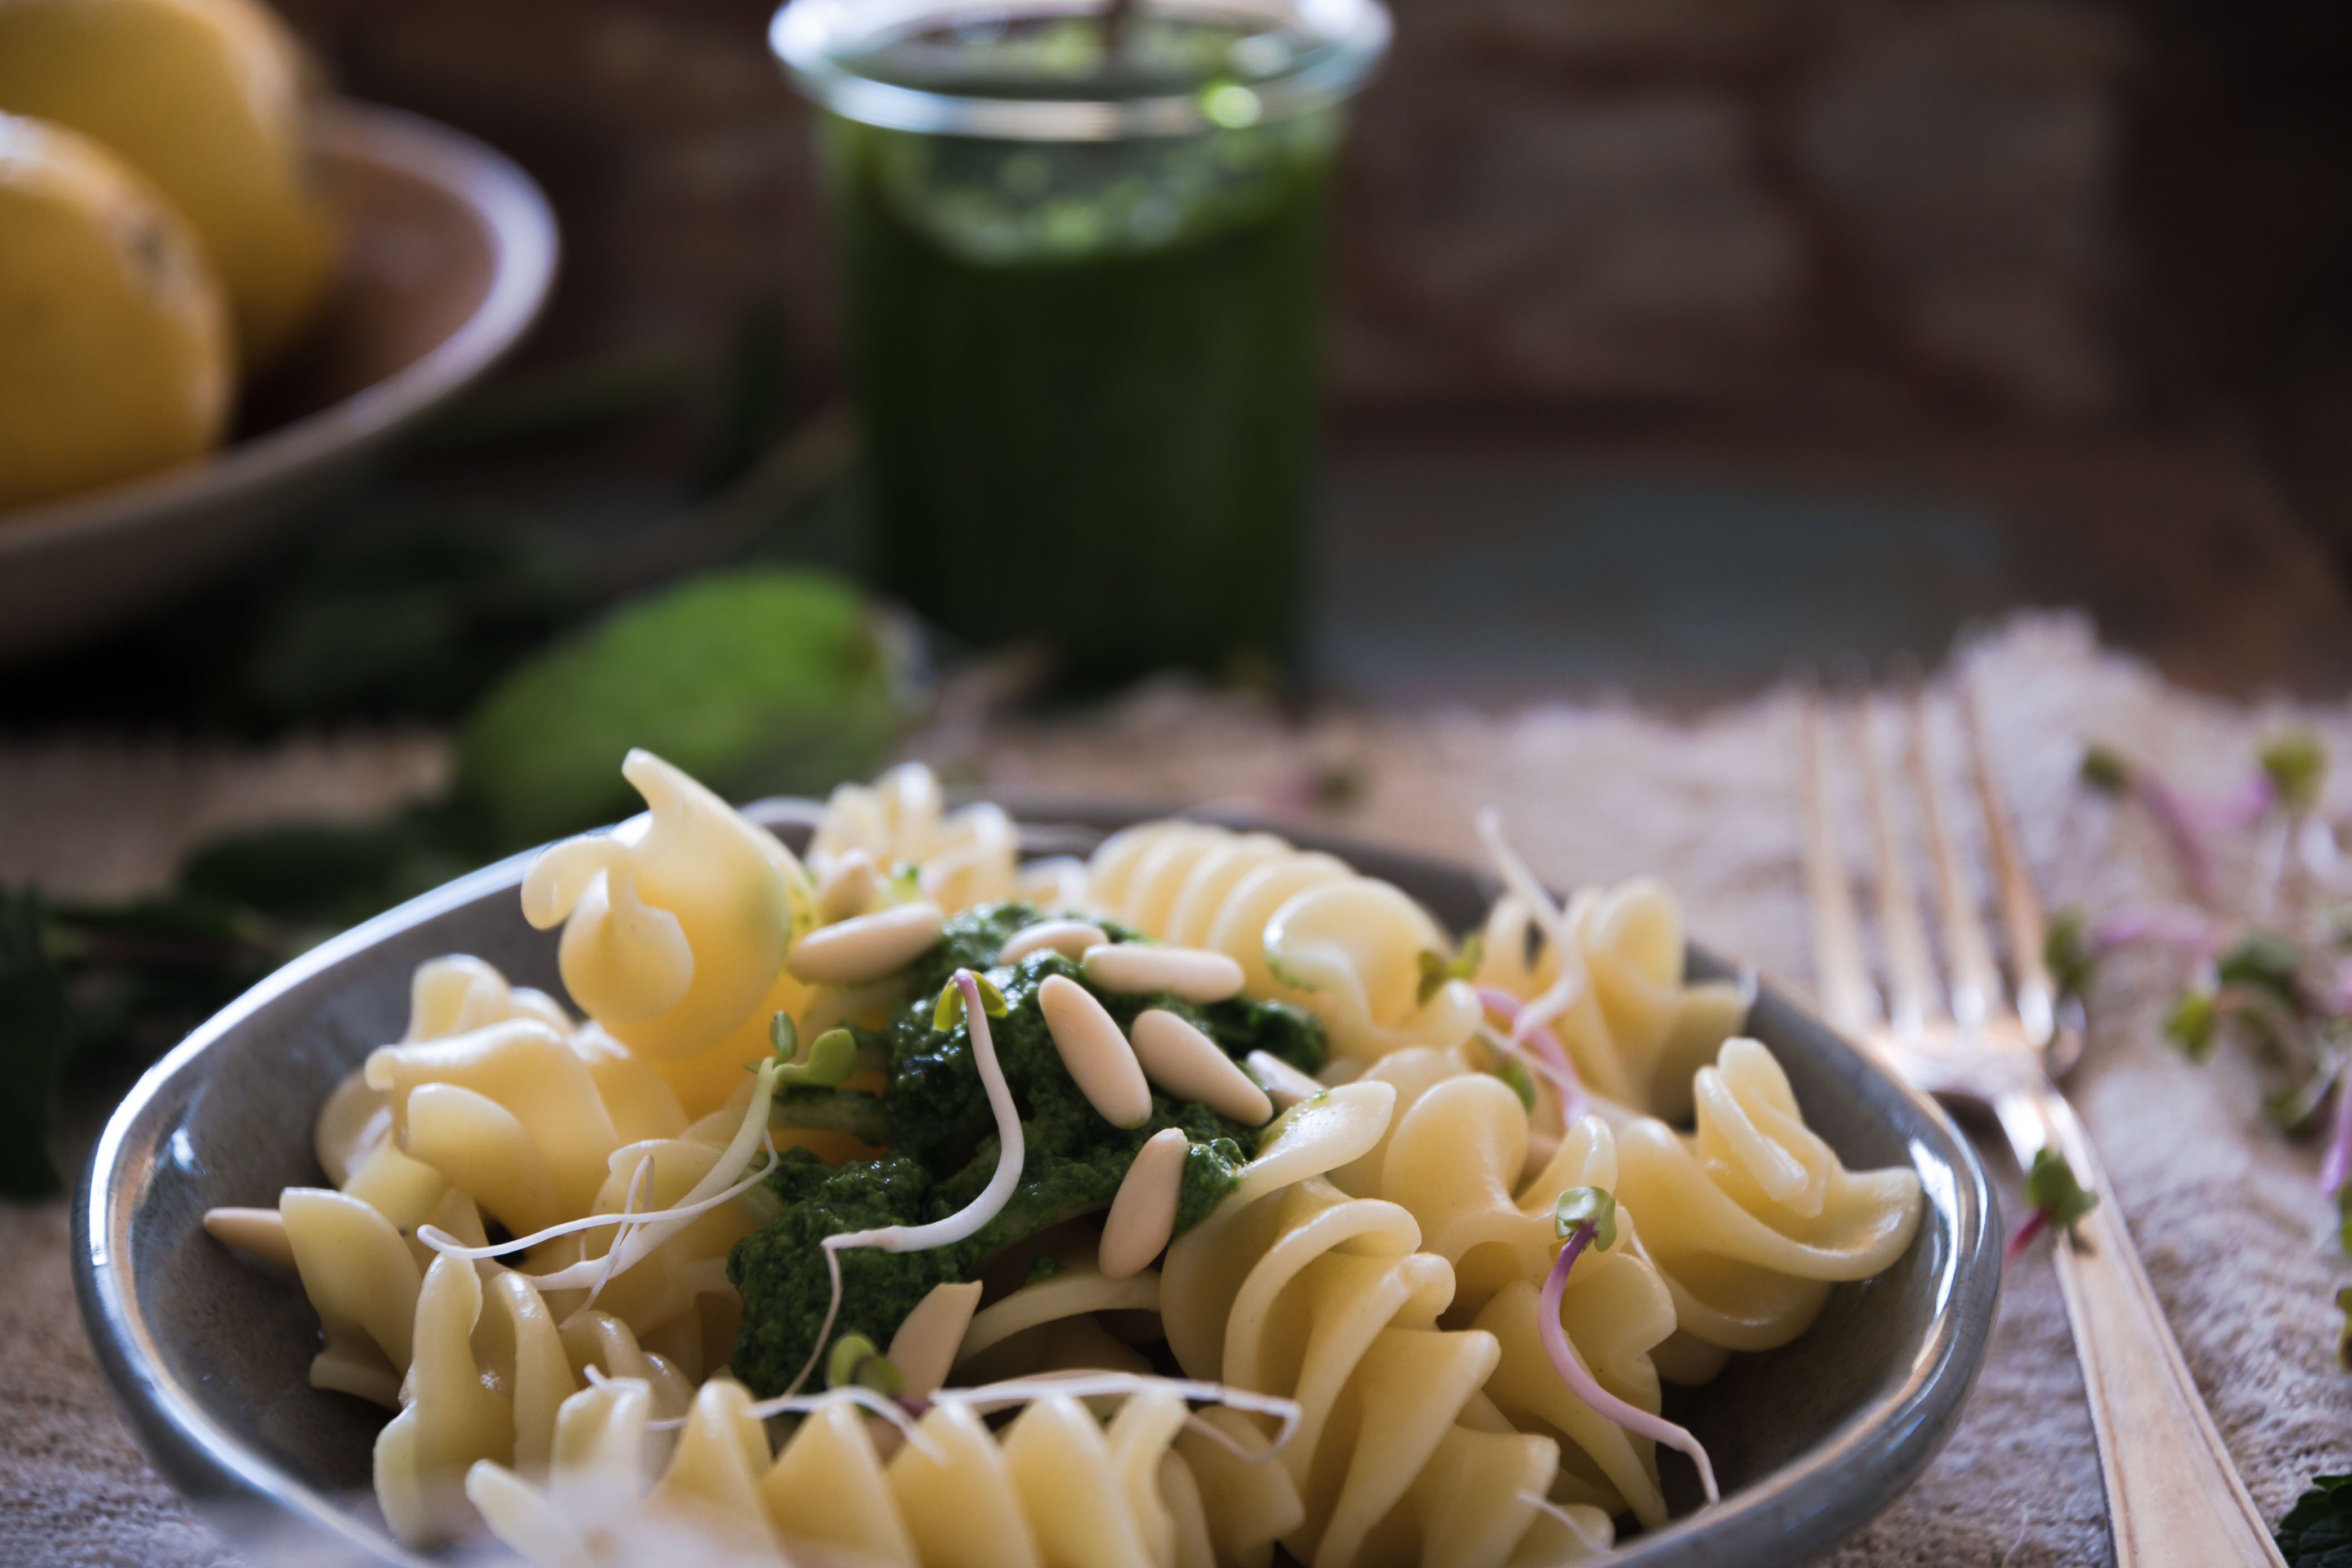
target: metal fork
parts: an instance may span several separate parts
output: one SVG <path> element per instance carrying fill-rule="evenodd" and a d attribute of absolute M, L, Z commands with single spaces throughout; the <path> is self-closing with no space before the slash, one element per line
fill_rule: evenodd
<path fill-rule="evenodd" d="M 1906 758 L 1940 918 L 1948 975 L 1939 983 L 1912 871 L 1897 832 L 1866 692 L 1843 700 L 1833 721 L 1811 689 L 1805 699 L 1804 794 L 1808 822 L 1807 874 L 1822 1000 L 1830 1023 L 1864 1044 L 1919 1089 L 1990 1108 L 2023 1170 L 2043 1148 L 2056 1148 L 2099 1202 L 2079 1226 L 2080 1248 L 2054 1234 L 2052 1247 L 2096 1434 L 2118 1568 L 2217 1568 L 2283 1563 L 2196 1389 L 2081 1121 L 2052 1082 L 2079 1050 L 2079 1033 L 2060 1016 L 2042 952 L 2044 921 L 2011 823 L 1991 777 L 1972 698 L 1963 689 L 1958 701 L 2015 985 L 2007 992 L 1974 894 L 1963 875 L 1930 761 L 1923 698 L 1915 676 L 1900 692 Z M 1844 729 L 1864 776 L 1876 868 L 1875 901 L 1888 983 L 1884 1004 L 1872 984 L 1828 791 L 1834 728 Z"/>

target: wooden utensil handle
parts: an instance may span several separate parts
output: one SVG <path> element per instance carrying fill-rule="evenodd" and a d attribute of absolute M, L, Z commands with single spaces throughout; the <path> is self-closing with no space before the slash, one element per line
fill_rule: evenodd
<path fill-rule="evenodd" d="M 2077 1249 L 2062 1233 L 2050 1238 L 2089 1403 L 2106 1489 L 2117 1568 L 2233 1568 L 2239 1565 L 2284 1565 L 2212 1422 L 2141 1263 L 2115 1196 L 2078 1118 L 2055 1090 L 2021 1090 L 1994 1107 L 2022 1166 L 2040 1147 L 2054 1143 L 2099 1203 L 2077 1227 L 2084 1246 Z"/>

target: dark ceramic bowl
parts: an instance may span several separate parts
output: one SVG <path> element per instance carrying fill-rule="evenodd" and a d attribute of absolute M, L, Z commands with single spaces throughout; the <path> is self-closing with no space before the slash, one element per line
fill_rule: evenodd
<path fill-rule="evenodd" d="M 352 1561 L 421 1563 L 389 1539 L 368 1489 L 380 1408 L 307 1384 L 317 1322 L 295 1280 L 241 1260 L 204 1234 L 200 1216 L 214 1205 L 272 1205 L 282 1186 L 321 1182 L 311 1149 L 312 1118 L 330 1089 L 372 1048 L 403 1033 L 413 969 L 449 952 L 479 954 L 516 981 L 560 992 L 554 932 L 534 932 L 521 918 L 517 890 L 528 857 L 517 857 L 410 902 L 291 963 L 198 1030 L 151 1070 L 119 1107 L 95 1148 L 74 1208 L 78 1294 L 100 1362 L 157 1464 L 235 1539 L 290 1535 L 307 1563 L 335 1552 Z M 1912 1165 L 1921 1177 L 1928 1210 L 1911 1251 L 1877 1279 L 1837 1287 L 1817 1325 L 1780 1352 L 1738 1357 L 1713 1384 L 1671 1394 L 1669 1410 L 1707 1443 L 1726 1491 L 1723 1504 L 1626 1542 L 1616 1561 L 1646 1568 L 1774 1568 L 1807 1561 L 1885 1507 L 1923 1468 L 1954 1423 L 1984 1352 L 1999 1282 L 1998 1246 L 1983 1171 L 1944 1114 L 1769 987 L 1758 998 L 1748 1028 L 1779 1056 L 1810 1122 L 1852 1166 Z M 1475 923 L 1486 900 L 1465 868 L 1308 837 L 1410 891 L 1456 930 Z M 1088 810 L 1029 817 L 1069 823 L 1080 846 L 1126 815 Z M 797 843 L 807 809 L 779 801 L 750 810 Z M 1692 973 L 1721 976 L 1727 966 L 1695 949 Z"/>

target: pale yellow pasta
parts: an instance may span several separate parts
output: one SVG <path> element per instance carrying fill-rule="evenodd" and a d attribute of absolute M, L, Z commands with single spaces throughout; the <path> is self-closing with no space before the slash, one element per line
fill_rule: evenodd
<path fill-rule="evenodd" d="M 1906 1167 L 1849 1173 L 1832 1149 L 1805 1125 L 1785 1075 L 1768 1049 L 1752 1039 L 1734 1038 L 1696 1079 L 1696 1131 L 1686 1138 L 1654 1121 L 1635 1122 L 1619 1131 L 1620 1202 L 1642 1217 L 1646 1246 L 1673 1294 L 1678 1326 L 1698 1342 L 1725 1350 L 1757 1351 L 1784 1345 L 1811 1324 L 1834 1281 L 1863 1279 L 1885 1270 L 1906 1251 L 1923 1216 L 1924 1201 L 1916 1174 Z"/>
<path fill-rule="evenodd" d="M 1537 1324 L 1541 1270 L 1507 1283 L 1481 1308 L 1475 1323 L 1496 1336 L 1501 1362 L 1486 1391 L 1496 1408 L 1519 1428 L 1549 1433 L 1562 1438 L 1561 1478 L 1553 1494 L 1600 1505 L 1612 1514 L 1628 1509 L 1647 1527 L 1664 1523 L 1666 1515 L 1652 1441 L 1626 1432 L 1584 1403 L 1559 1379 L 1542 1346 Z M 1654 1353 L 1676 1329 L 1673 1299 L 1642 1244 L 1638 1213 L 1620 1203 L 1617 1243 L 1606 1251 L 1588 1249 L 1570 1274 L 1561 1300 L 1560 1321 L 1565 1335 L 1603 1389 L 1654 1415 L 1663 1405 Z M 1572 1131 L 1528 1198 L 1533 1201 L 1574 1185 L 1615 1190 L 1620 1173 L 1616 1142 L 1605 1121 L 1588 1116 Z"/>
<path fill-rule="evenodd" d="M 724 1100 L 740 1079 L 740 1064 L 765 1053 L 769 1019 L 779 1010 L 798 1014 L 808 992 L 783 969 L 792 940 L 811 922 L 814 893 L 804 868 L 773 836 L 749 822 L 702 785 L 648 752 L 632 751 L 623 773 L 647 801 L 648 811 L 612 830 L 566 840 L 542 851 L 525 876 L 524 915 L 539 928 L 564 927 L 558 957 L 572 999 L 617 1040 L 660 1069 L 689 1115 L 699 1115 Z"/>
<path fill-rule="evenodd" d="M 1536 1334 L 1536 1293 L 1559 1248 L 1551 1212 L 1559 1192 L 1571 1187 L 1620 1188 L 1615 1138 L 1601 1118 L 1583 1118 L 1532 1176 L 1528 1174 L 1528 1116 L 1517 1095 L 1496 1078 L 1471 1071 L 1454 1055 L 1426 1051 L 1399 1054 L 1381 1062 L 1365 1080 L 1396 1083 L 1400 1107 L 1388 1134 L 1371 1153 L 1334 1173 L 1333 1180 L 1358 1196 L 1384 1198 L 1408 1210 L 1419 1228 L 1421 1248 L 1453 1266 L 1455 1285 L 1448 1319 L 1492 1331 L 1502 1349 L 1501 1363 L 1485 1388 L 1496 1409 L 1523 1427 L 1562 1441 L 1558 1459 L 1568 1498 L 1614 1512 L 1627 1508 L 1650 1525 L 1666 1517 L 1651 1442 L 1631 1436 L 1575 1398 L 1555 1373 Z M 1608 1391 L 1654 1414 L 1662 1394 L 1652 1354 L 1676 1329 L 1672 1297 L 1643 1251 L 1637 1206 L 1620 1202 L 1617 1247 L 1583 1256 L 1562 1298 L 1561 1326 Z"/>
<path fill-rule="evenodd" d="M 530 1217 L 499 1206 L 538 1194 L 563 1215 L 585 1214 L 605 1177 L 607 1159 L 622 1141 L 590 1065 L 564 1037 L 535 1019 L 512 1019 L 453 1037 L 381 1047 L 367 1058 L 367 1083 L 387 1096 L 394 1138 L 405 1152 L 441 1169 L 453 1183 L 476 1193 L 486 1210 L 520 1234 L 541 1227 Z"/>
<path fill-rule="evenodd" d="M 834 873 L 852 852 L 862 852 L 877 870 L 887 874 L 903 866 L 913 868 L 919 895 L 950 913 L 978 903 L 1012 898 L 1019 891 L 1017 829 L 1001 807 L 983 802 L 947 814 L 938 779 L 921 763 L 908 763 L 891 769 L 871 786 L 845 783 L 835 790 L 809 845 L 809 867 L 821 881 Z"/>
<path fill-rule="evenodd" d="M 1466 1040 L 1479 1021 L 1482 1007 L 1469 984 L 1449 979 L 1423 994 L 1423 955 L 1444 956 L 1452 942 L 1429 914 L 1391 884 L 1354 876 L 1305 889 L 1284 902 L 1266 921 L 1260 941 L 1268 968 L 1324 1025 L 1331 1053 L 1361 1068 L 1396 1050 L 1415 1047 L 1450 1047 Z"/>
<path fill-rule="evenodd" d="M 1249 1416 L 1229 1408 L 1216 1407 L 1199 1413 L 1196 1427 L 1180 1435 L 1176 1446 L 1193 1479 L 1216 1563 L 1237 1568 L 1268 1568 L 1276 1542 L 1297 1531 L 1305 1521 L 1305 1507 L 1290 1470 L 1272 1458 L 1272 1438 Z M 1198 1427 L 1215 1427 L 1214 1437 Z"/>
<path fill-rule="evenodd" d="M 473 1263 L 444 1255 L 428 1269 L 416 1300 L 413 1362 L 401 1387 L 401 1411 L 380 1433 L 374 1448 L 374 1488 L 388 1521 L 404 1543 L 422 1545 L 455 1537 L 471 1527 L 475 1517 L 461 1490 L 466 1471 L 477 1460 L 497 1458 L 527 1472 L 543 1468 L 551 1458 L 558 1408 L 577 1386 L 553 1320 L 530 1284 L 504 1269 L 494 1271 L 488 1290 Z"/>
<path fill-rule="evenodd" d="M 356 1197 L 326 1189 L 288 1188 L 280 1195 L 279 1211 L 306 1295 L 320 1317 L 324 1344 L 312 1362 L 309 1379 L 313 1386 L 337 1390 L 391 1407 L 411 1359 L 413 1319 L 423 1272 L 399 1231 L 373 1206 Z"/>
<path fill-rule="evenodd" d="M 1577 945 L 1576 963 L 1584 981 L 1551 1026 L 1587 1089 L 1626 1107 L 1675 1121 L 1688 1115 L 1690 1077 L 1743 1022 L 1748 1003 L 1743 987 L 1729 982 L 1684 983 L 1684 936 L 1679 906 L 1670 891 L 1654 879 L 1637 878 L 1613 888 L 1579 890 L 1563 913 Z M 1518 897 L 1507 892 L 1493 907 L 1484 928 L 1476 982 L 1531 1001 L 1550 990 L 1562 977 L 1562 953 L 1542 937 L 1533 913 Z"/>
<path fill-rule="evenodd" d="M 1224 952 L 1243 965 L 1245 994 L 1275 998 L 1287 994 L 1268 968 L 1264 948 L 1265 928 L 1276 910 L 1298 891 L 1352 875 L 1346 864 L 1329 854 L 1300 852 L 1272 834 L 1239 834 L 1213 826 L 1172 820 L 1142 824 L 1110 836 L 1088 860 L 1089 901 L 1101 911 L 1169 942 Z"/>
<path fill-rule="evenodd" d="M 1095 1315 L 1103 1312 L 1142 1313 L 1156 1321 L 1160 1309 L 1160 1274 L 1150 1268 L 1120 1279 L 1108 1279 L 1082 1247 L 1072 1247 L 1058 1257 L 1059 1268 L 1047 1278 L 1028 1283 L 976 1313 L 963 1334 L 952 1366 L 952 1383 L 973 1384 L 1083 1366 L 1135 1373 L 1150 1371 L 1148 1358 L 1110 1333 Z"/>
<path fill-rule="evenodd" d="M 614 1122 L 639 1135 L 682 1129 L 683 1118 L 658 1075 L 593 1026 L 577 1030 L 551 997 L 507 984 L 495 969 L 475 958 L 431 960 L 417 970 L 404 1044 L 375 1052 L 376 1083 L 363 1063 L 331 1094 L 314 1131 L 320 1159 L 341 1190 L 289 1189 L 279 1208 L 305 1288 L 321 1315 L 327 1343 L 313 1363 L 312 1382 L 392 1406 L 407 1363 L 406 1336 L 358 1325 L 413 1311 L 421 1274 L 434 1256 L 415 1237 L 420 1226 L 433 1224 L 468 1246 L 483 1243 L 482 1210 L 520 1233 L 587 1211 L 567 1208 L 548 1152 L 582 1159 L 582 1128 L 591 1154 Z M 412 1260 L 404 1276 L 390 1261 L 393 1243 Z"/>
<path fill-rule="evenodd" d="M 466 1487 L 492 1529 L 530 1562 L 549 1566 L 669 1560 L 682 1533 L 694 1540 L 697 1561 L 776 1563 L 812 1557 L 928 1568 L 1207 1568 L 1214 1560 L 1198 1490 L 1171 1446 L 1186 1419 L 1181 1400 L 1156 1390 L 1127 1397 L 1106 1426 L 1074 1398 L 1034 1400 L 998 1436 L 961 1403 L 934 1406 L 886 1466 L 863 1422 L 842 1405 L 828 1405 L 804 1419 L 772 1461 L 765 1432 L 740 1385 L 719 1378 L 704 1384 L 653 1481 L 632 1463 L 651 1433 L 655 1403 L 640 1384 L 615 1381 L 567 1400 L 555 1425 L 554 1464 L 541 1481 L 494 1462 L 475 1465 Z"/>
<path fill-rule="evenodd" d="M 713 1325 L 730 1330 L 740 1312 L 740 1298 L 725 1274 L 725 1257 L 736 1241 L 775 1215 L 773 1199 L 755 1189 L 685 1222 L 664 1225 L 657 1240 L 640 1258 L 613 1274 L 595 1297 L 598 1308 L 628 1325 L 644 1342 L 658 1344 L 695 1378 L 724 1363 L 726 1349 Z M 691 1135 L 622 1146 L 608 1156 L 606 1179 L 584 1214 L 620 1214 L 636 1188 L 635 1212 L 652 1212 L 681 1205 L 711 1178 L 724 1145 Z M 616 1242 L 619 1227 L 605 1227 L 545 1241 L 526 1256 L 530 1272 L 547 1274 L 582 1261 L 604 1258 Z M 562 1289 L 551 1300 L 566 1315 L 585 1302 L 585 1289 Z"/>
<path fill-rule="evenodd" d="M 330 1096 L 314 1124 L 314 1150 L 331 1184 L 373 1205 L 405 1234 L 437 1205 L 449 1184 L 439 1173 L 405 1156 L 391 1135 L 393 1120 L 388 1091 L 368 1085 L 364 1063 L 348 1074 Z M 493 966 L 469 955 L 450 955 L 421 963 L 411 982 L 411 1010 L 404 1044 L 443 1038 L 516 1018 L 534 1018 L 563 1036 L 572 1034 L 573 1023 L 555 999 L 530 988 L 510 986 Z M 610 1086 L 634 1108 L 638 1099 L 633 1083 Z"/>
<path fill-rule="evenodd" d="M 694 1397 L 694 1383 L 663 1355 L 642 1349 L 624 1321 L 592 1310 L 561 1325 L 537 1289 L 518 1272 L 442 1255 L 428 1268 L 414 1310 L 415 1356 L 399 1390 L 399 1413 L 380 1433 L 373 1456 L 376 1496 L 397 1536 L 411 1546 L 427 1545 L 468 1534 L 478 1523 L 464 1490 L 467 1469 L 478 1461 L 491 1460 L 523 1477 L 540 1479 L 560 1461 L 559 1425 L 565 1404 L 593 1374 L 626 1381 L 648 1391 L 648 1418 L 674 1418 L 687 1412 Z M 635 1452 L 640 1468 L 656 1468 L 672 1439 L 646 1428 Z"/>
<path fill-rule="evenodd" d="M 1540 1509 L 1556 1479 L 1559 1447 L 1546 1436 L 1456 1425 L 1446 1433 L 1409 1490 L 1404 1520 L 1412 1528 L 1410 1547 L 1418 1556 L 1391 1561 L 1416 1561 L 1425 1568 L 1572 1563 L 1605 1555 L 1614 1544 L 1614 1530 L 1607 1512 L 1582 1503 L 1561 1510 L 1565 1521 Z"/>
<path fill-rule="evenodd" d="M 1297 851 L 1275 835 L 1237 833 L 1204 825 L 1169 820 L 1129 828 L 1105 841 L 1089 862 L 1090 901 L 1104 912 L 1168 942 L 1223 952 L 1243 964 L 1244 994 L 1295 1003 L 1316 1014 L 1324 1025 L 1332 1055 L 1357 1070 L 1393 1050 L 1417 1047 L 1451 1047 L 1467 1037 L 1479 1018 L 1478 1003 L 1467 985 L 1449 980 L 1425 999 L 1420 994 L 1423 955 L 1449 953 L 1453 943 L 1427 912 L 1391 884 L 1356 876 L 1334 856 Z"/>
<path fill-rule="evenodd" d="M 1412 1214 L 1395 1203 L 1351 1197 L 1322 1175 L 1366 1155 L 1385 1130 L 1398 1096 L 1391 1084 L 1367 1080 L 1327 1095 L 1344 1131 L 1289 1139 L 1285 1126 L 1258 1163 L 1280 1182 L 1258 1195 L 1247 1173 L 1237 1194 L 1171 1246 L 1162 1271 L 1161 1307 L 1171 1347 L 1188 1374 L 1297 1401 L 1298 1428 L 1276 1458 L 1292 1479 L 1298 1508 L 1277 1539 L 1295 1555 L 1318 1568 L 1413 1560 L 1447 1500 L 1417 1481 L 1451 1438 L 1498 1365 L 1502 1351 L 1490 1332 L 1444 1329 L 1438 1321 L 1454 1302 L 1454 1274 L 1444 1259 L 1423 1250 Z M 1448 1542 L 1455 1561 L 1502 1568 L 1538 1511 L 1515 1492 L 1481 1498 L 1502 1524 L 1475 1541 Z M 1506 1442 L 1518 1468 L 1529 1468 L 1547 1444 Z M 1256 1559 L 1261 1543 L 1248 1531 L 1229 1539 L 1228 1551 Z M 1285 1118 L 1310 1132 L 1322 1113 L 1311 1100 Z M 1259 1517 L 1284 1510 L 1285 1499 L 1259 1496 L 1247 1511 Z M 1231 1486 L 1231 1477 L 1212 1475 L 1211 1489 Z"/>

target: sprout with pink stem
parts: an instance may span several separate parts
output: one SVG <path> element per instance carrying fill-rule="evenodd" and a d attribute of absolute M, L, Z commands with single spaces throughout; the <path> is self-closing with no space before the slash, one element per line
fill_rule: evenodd
<path fill-rule="evenodd" d="M 2032 1210 L 2004 1248 L 2004 1267 L 2012 1266 L 2043 1230 L 2054 1227 L 2063 1232 L 2076 1250 L 2087 1249 L 2076 1227 L 2098 1202 L 2097 1194 L 2083 1187 L 2063 1154 L 2047 1145 L 2036 1152 L 2025 1180 L 2024 1195 Z"/>
<path fill-rule="evenodd" d="M 1538 1303 L 1538 1332 L 1549 1361 L 1571 1393 L 1603 1417 L 1628 1431 L 1680 1451 L 1695 1462 L 1707 1503 L 1721 1501 L 1711 1461 L 1703 1445 L 1686 1429 L 1620 1399 L 1601 1386 L 1584 1365 L 1564 1331 L 1560 1313 L 1565 1286 L 1574 1263 L 1588 1245 L 1607 1251 L 1616 1240 L 1616 1205 L 1612 1194 L 1602 1187 L 1580 1187 L 1563 1190 L 1555 1208 L 1555 1233 L 1565 1239 L 1543 1286 Z"/>
<path fill-rule="evenodd" d="M 1496 986 L 1479 986 L 1476 993 L 1486 1011 L 1513 1031 L 1512 1040 L 1531 1046 L 1536 1053 L 1535 1064 L 1553 1084 L 1560 1098 L 1563 1124 L 1571 1126 L 1584 1115 L 1590 1105 L 1574 1066 L 1559 1040 L 1548 1023 L 1538 1023 L 1521 1036 L 1517 1028 L 1522 1015 L 1522 1003 L 1508 992 Z"/>
<path fill-rule="evenodd" d="M 2179 948 L 2192 958 L 2206 958 L 2213 950 L 2215 934 L 2212 921 L 2200 910 L 2179 905 L 2134 905 L 2105 914 L 2091 925 L 2089 934 L 2091 957 L 2099 958 L 2125 944 L 2145 941 Z"/>
<path fill-rule="evenodd" d="M 2321 1163 L 2318 1178 L 2319 1190 L 2326 1195 L 2336 1196 L 2341 1193 L 2348 1172 L 2352 1172 L 2352 1092 L 2347 1092 L 2340 1068 L 2334 1076 L 2335 1113 L 2332 1120 L 2329 1142 Z"/>
<path fill-rule="evenodd" d="M 2168 845 L 2185 885 L 2196 901 L 2210 906 L 2220 896 L 2210 851 L 2204 840 L 2200 811 L 2150 766 L 2134 763 L 2112 747 L 2095 743 L 2086 750 L 2080 768 L 2083 782 L 2101 794 L 2134 799 L 2146 810 Z"/>

